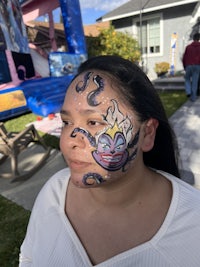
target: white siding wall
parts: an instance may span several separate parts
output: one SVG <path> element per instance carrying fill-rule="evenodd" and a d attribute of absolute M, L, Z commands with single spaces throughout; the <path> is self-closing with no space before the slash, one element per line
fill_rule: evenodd
<path fill-rule="evenodd" d="M 153 12 L 150 14 L 143 14 L 143 19 L 150 17 L 148 16 L 160 15 L 161 19 L 161 53 L 157 55 L 149 55 L 151 56 L 144 55 L 144 70 L 145 68 L 150 79 L 156 79 L 156 74 L 154 70 L 155 64 L 156 63 L 164 61 L 171 63 L 171 58 L 170 54 L 171 50 L 171 37 L 173 33 L 176 33 L 178 37 L 177 42 L 177 46 L 175 56 L 175 71 L 183 70 L 182 61 L 182 56 L 186 45 L 190 42 L 189 37 L 191 33 L 193 25 L 190 22 L 191 16 L 195 6 L 195 4 L 190 4 L 186 6 L 181 6 L 159 11 L 160 12 Z M 135 17 L 122 19 L 117 21 L 113 21 L 113 24 L 117 30 L 123 31 L 131 33 L 136 38 L 135 22 L 139 20 L 139 16 Z"/>

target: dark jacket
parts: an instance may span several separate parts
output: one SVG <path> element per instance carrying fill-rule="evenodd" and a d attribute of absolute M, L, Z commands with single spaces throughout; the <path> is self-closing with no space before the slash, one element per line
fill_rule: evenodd
<path fill-rule="evenodd" d="M 200 65 L 200 42 L 198 41 L 193 41 L 191 44 L 186 47 L 185 52 L 183 56 L 183 64 L 184 68 L 189 65 Z"/>

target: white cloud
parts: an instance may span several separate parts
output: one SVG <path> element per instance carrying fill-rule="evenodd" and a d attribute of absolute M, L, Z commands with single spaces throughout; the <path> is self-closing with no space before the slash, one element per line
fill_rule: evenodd
<path fill-rule="evenodd" d="M 130 0 L 117 0 L 113 1 L 107 0 L 79 0 L 81 8 L 82 9 L 90 8 L 93 9 L 101 11 L 103 11 L 107 12 L 113 10 L 118 7 L 129 1 Z"/>

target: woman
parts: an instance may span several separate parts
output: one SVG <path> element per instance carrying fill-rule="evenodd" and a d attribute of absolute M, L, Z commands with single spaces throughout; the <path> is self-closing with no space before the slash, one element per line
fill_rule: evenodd
<path fill-rule="evenodd" d="M 69 168 L 60 171 L 51 178 L 40 192 L 33 209 L 26 236 L 21 248 L 20 266 L 120 266 L 154 266 L 182 266 L 199 266 L 200 258 L 199 252 L 200 240 L 200 195 L 199 191 L 177 178 L 179 174 L 176 157 L 176 147 L 172 131 L 159 98 L 151 83 L 143 72 L 134 64 L 117 56 L 100 56 L 88 60 L 80 66 L 78 73 L 68 88 L 61 112 L 63 127 L 60 144 L 63 155 Z"/>

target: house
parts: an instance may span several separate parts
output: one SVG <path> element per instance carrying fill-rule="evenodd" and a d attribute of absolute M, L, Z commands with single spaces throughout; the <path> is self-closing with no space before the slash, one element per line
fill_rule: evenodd
<path fill-rule="evenodd" d="M 53 28 L 54 32 L 54 36 L 53 38 L 55 42 L 56 46 L 56 50 L 53 50 L 52 45 L 49 34 L 50 26 L 48 21 L 37 21 L 35 20 L 33 21 L 26 22 L 26 28 L 28 36 L 30 51 L 36 71 L 43 77 L 49 76 L 49 71 L 48 56 L 51 51 L 56 51 L 63 52 L 68 51 L 63 23 L 54 23 Z M 95 37 L 99 35 L 101 29 L 105 29 L 109 27 L 110 23 L 108 22 L 100 22 L 95 24 L 87 25 L 83 25 L 84 34 L 86 42 L 86 44 L 88 39 Z"/>
<path fill-rule="evenodd" d="M 104 22 L 109 21 L 114 26 L 116 30 L 126 32 L 130 34 L 137 39 L 141 47 L 141 52 L 142 56 L 140 64 L 151 80 L 157 76 L 154 69 L 156 63 L 163 62 L 167 62 L 170 64 L 170 68 L 169 72 L 174 75 L 178 72 L 183 71 L 182 61 L 182 57 L 185 47 L 192 39 L 193 32 L 200 30 L 200 5 L 199 0 L 131 0 L 96 20 Z"/>
<path fill-rule="evenodd" d="M 30 43 L 38 48 L 37 49 L 41 51 L 41 49 L 44 56 L 45 57 L 47 57 L 52 48 L 51 45 L 49 34 L 49 22 L 43 21 L 38 21 L 34 20 L 36 21 L 31 21 L 26 23 L 26 26 L 28 35 L 29 43 Z M 57 45 L 57 49 L 60 51 L 66 51 L 68 50 L 66 42 L 66 40 L 63 23 L 54 23 L 54 37 Z M 83 28 L 85 39 L 98 36 L 100 34 L 100 30 L 109 28 L 110 23 L 108 22 L 98 22 L 98 23 L 87 25 L 83 25 Z"/>
<path fill-rule="evenodd" d="M 83 25 L 84 33 L 85 37 L 97 37 L 100 33 L 101 30 L 109 28 L 110 24 L 110 22 L 108 21 L 104 22 L 100 22 L 93 24 L 87 25 Z"/>

